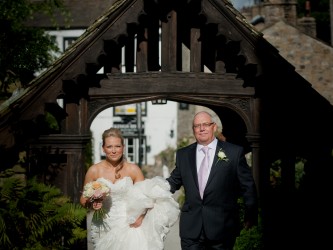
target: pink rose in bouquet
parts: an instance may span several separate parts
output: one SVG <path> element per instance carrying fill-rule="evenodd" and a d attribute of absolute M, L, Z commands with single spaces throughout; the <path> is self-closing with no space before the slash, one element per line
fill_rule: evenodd
<path fill-rule="evenodd" d="M 110 189 L 107 185 L 102 182 L 98 181 L 93 181 L 88 183 L 84 186 L 83 195 L 84 197 L 88 199 L 91 204 L 95 202 L 102 202 L 105 197 L 110 195 Z M 93 219 L 100 221 L 104 218 L 106 214 L 103 208 L 94 211 Z"/>

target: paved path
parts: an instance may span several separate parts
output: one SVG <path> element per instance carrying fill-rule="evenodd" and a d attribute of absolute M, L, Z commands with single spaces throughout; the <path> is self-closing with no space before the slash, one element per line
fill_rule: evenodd
<path fill-rule="evenodd" d="M 178 221 L 172 226 L 174 227 L 171 227 L 169 232 L 166 237 L 165 242 L 165 246 L 164 250 L 181 250 L 180 244 L 179 231 L 179 225 Z"/>
<path fill-rule="evenodd" d="M 181 250 L 180 244 L 179 229 L 179 220 L 177 220 L 177 222 L 171 227 L 169 232 L 166 237 L 165 242 L 165 246 L 164 250 Z M 177 201 L 180 191 L 177 191 L 173 194 L 173 198 Z"/>

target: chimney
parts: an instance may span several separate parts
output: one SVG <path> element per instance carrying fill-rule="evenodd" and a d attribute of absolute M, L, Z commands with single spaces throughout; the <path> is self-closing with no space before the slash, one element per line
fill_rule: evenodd
<path fill-rule="evenodd" d="M 265 18 L 265 24 L 268 25 L 278 22 L 282 20 L 292 25 L 296 26 L 297 22 L 297 0 L 266 0 L 263 4 L 264 8 Z"/>
<path fill-rule="evenodd" d="M 311 16 L 311 10 L 310 1 L 306 1 L 305 4 L 305 8 L 306 12 L 305 16 L 299 19 L 298 20 L 298 26 L 299 30 L 300 30 L 306 34 L 314 38 L 316 38 L 317 34 L 316 33 L 316 22 L 314 18 L 312 17 Z"/>

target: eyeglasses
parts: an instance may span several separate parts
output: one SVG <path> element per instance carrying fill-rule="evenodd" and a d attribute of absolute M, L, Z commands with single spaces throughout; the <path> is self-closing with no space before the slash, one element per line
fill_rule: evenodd
<path fill-rule="evenodd" d="M 205 129 L 209 127 L 214 124 L 216 123 L 214 122 L 210 122 L 212 123 L 205 123 L 197 124 L 193 125 L 193 128 L 197 130 L 197 129 L 201 129 L 201 128 Z"/>

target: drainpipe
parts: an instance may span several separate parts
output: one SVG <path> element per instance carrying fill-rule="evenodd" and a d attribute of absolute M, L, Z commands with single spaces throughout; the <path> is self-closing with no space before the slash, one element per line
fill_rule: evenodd
<path fill-rule="evenodd" d="M 333 0 L 330 0 L 330 16 L 331 32 L 331 44 L 333 47 Z"/>

